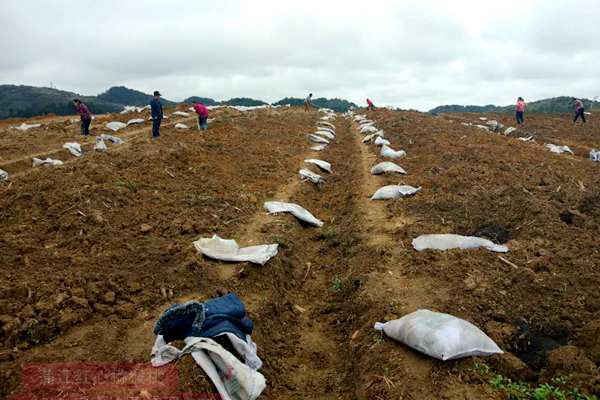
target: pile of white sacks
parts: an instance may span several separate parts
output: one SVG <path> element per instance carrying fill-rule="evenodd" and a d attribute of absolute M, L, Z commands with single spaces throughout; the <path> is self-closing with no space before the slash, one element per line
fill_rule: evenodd
<path fill-rule="evenodd" d="M 471 356 L 483 356 L 502 353 L 501 349 L 481 330 L 469 322 L 451 315 L 424 310 L 419 310 L 401 318 L 383 323 L 377 322 L 374 327 L 388 336 L 414 349 L 430 356 L 444 361 Z M 508 252 L 508 248 L 502 245 L 498 245 L 484 238 L 447 234 L 427 234 L 415 238 L 412 243 L 416 251 L 434 250 L 441 251 L 453 249 L 469 249 L 482 248 L 495 252 Z M 375 145 L 381 157 L 397 160 L 407 156 L 406 150 L 393 150 L 390 140 L 386 138 L 383 130 L 377 128 L 375 122 L 362 115 L 358 115 L 348 112 L 347 116 L 353 119 L 358 125 L 357 131 L 364 136 L 362 143 Z M 414 187 L 407 185 L 397 184 L 380 187 L 372 196 L 371 200 L 395 199 L 414 195 L 421 191 L 421 187 Z M 406 171 L 402 167 L 391 161 L 382 161 L 371 168 L 372 175 L 388 174 L 405 175 Z M 482 128 L 499 133 L 503 126 L 496 121 L 488 121 Z M 509 135 L 513 131 L 508 129 L 504 134 Z"/>

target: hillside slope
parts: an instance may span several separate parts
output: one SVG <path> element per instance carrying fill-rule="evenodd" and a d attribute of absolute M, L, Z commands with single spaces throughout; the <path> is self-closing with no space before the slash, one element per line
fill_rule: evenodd
<path fill-rule="evenodd" d="M 565 96 L 559 96 L 561 97 L 550 98 L 529 102 L 526 109 L 530 112 L 556 113 L 567 112 L 572 112 L 572 102 L 571 97 Z M 447 105 L 439 106 L 429 111 L 431 112 L 438 113 L 461 112 L 514 112 L 514 105 L 500 106 L 493 105 L 488 105 L 483 106 L 471 105 Z M 588 99 L 583 99 L 585 107 L 588 109 L 600 107 L 600 102 Z"/>

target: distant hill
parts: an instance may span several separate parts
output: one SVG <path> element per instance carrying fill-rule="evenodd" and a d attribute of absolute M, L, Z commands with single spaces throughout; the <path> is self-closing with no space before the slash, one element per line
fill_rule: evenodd
<path fill-rule="evenodd" d="M 213 106 L 218 105 L 218 102 L 211 98 L 207 98 L 195 96 L 193 96 L 184 100 L 183 102 L 187 104 L 191 104 L 195 101 L 199 102 L 207 106 Z"/>
<path fill-rule="evenodd" d="M 269 105 L 266 102 L 249 98 L 233 98 L 228 100 L 219 102 L 220 105 L 239 106 L 252 107 L 264 105 Z"/>
<path fill-rule="evenodd" d="M 152 94 L 148 94 L 122 86 L 115 86 L 117 87 L 112 87 L 105 92 L 97 96 L 99 100 L 111 103 L 134 106 L 145 106 L 152 100 L 153 96 Z M 173 105 L 175 103 L 164 98 L 161 99 L 164 105 Z"/>
<path fill-rule="evenodd" d="M 69 115 L 75 113 L 74 107 L 71 101 L 75 98 L 79 98 L 89 106 L 93 113 L 101 113 L 116 112 L 122 110 L 122 105 L 104 101 L 93 96 L 84 96 L 74 93 L 50 88 L 26 86 L 6 85 L 0 85 L 0 119 L 15 117 L 19 117 L 24 118 L 52 113 L 59 115 Z"/>
<path fill-rule="evenodd" d="M 549 113 L 572 112 L 573 110 L 571 97 L 563 96 L 560 97 L 552 98 L 529 102 L 527 104 L 527 112 L 533 112 Z M 514 112 L 514 105 L 503 106 L 489 105 L 484 106 L 468 105 L 446 105 L 433 108 L 430 112 L 438 113 L 459 112 L 471 112 L 480 113 L 491 112 L 510 113 Z M 584 105 L 587 109 L 596 108 L 600 108 L 600 102 L 587 99 L 583 99 Z"/>
<path fill-rule="evenodd" d="M 348 111 L 352 107 L 357 107 L 357 105 L 353 103 L 346 100 L 334 98 L 335 99 L 317 98 L 312 101 L 313 105 L 322 108 L 329 108 L 335 111 L 340 112 L 344 112 Z M 293 98 L 287 97 L 276 102 L 272 105 L 283 105 L 300 106 L 304 104 L 304 99 L 300 98 Z"/>

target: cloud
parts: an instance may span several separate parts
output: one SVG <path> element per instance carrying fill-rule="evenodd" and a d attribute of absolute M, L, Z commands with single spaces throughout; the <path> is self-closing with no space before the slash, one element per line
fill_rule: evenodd
<path fill-rule="evenodd" d="M 424 109 L 447 103 L 510 104 L 519 94 L 529 99 L 562 95 L 596 96 L 595 88 L 599 88 L 600 47 L 595 37 L 600 5 L 597 1 L 583 0 L 574 5 L 558 0 L 514 0 L 499 2 L 407 0 L 401 2 L 378 0 L 359 4 L 345 1 L 307 0 L 301 2 L 261 1 L 243 2 L 225 0 L 218 2 L 82 0 L 75 3 L 64 0 L 48 2 L 22 0 L 4 4 L 0 20 L 4 33 L 0 39 L 0 75 L 5 83 L 47 85 L 52 82 L 60 88 L 86 94 L 98 93 L 114 85 L 125 85 L 145 91 L 160 89 L 166 97 L 179 100 L 192 95 L 222 98 L 245 96 L 274 101 L 286 96 L 302 97 L 310 90 L 318 96 L 341 97 L 362 103 L 368 95 L 378 103 Z"/>

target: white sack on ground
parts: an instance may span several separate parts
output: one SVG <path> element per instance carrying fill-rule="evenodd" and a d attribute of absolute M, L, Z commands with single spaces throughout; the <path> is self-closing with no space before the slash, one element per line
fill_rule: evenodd
<path fill-rule="evenodd" d="M 548 143 L 549 144 L 545 144 L 545 148 L 546 147 L 551 150 L 550 151 L 554 153 L 559 154 L 567 152 L 571 154 L 574 154 L 572 150 L 567 146 L 566 145 L 562 146 L 560 146 Z"/>
<path fill-rule="evenodd" d="M 381 323 L 377 322 L 374 327 L 376 330 L 383 331 L 387 336 L 400 342 L 418 351 L 443 361 L 472 356 L 485 356 L 503 353 L 496 343 L 477 327 L 469 322 L 451 315 L 424 310 L 418 310 L 399 319 Z"/>
<path fill-rule="evenodd" d="M 389 145 L 391 144 L 388 140 L 384 139 L 379 136 L 378 135 L 374 142 L 375 145 L 380 146 L 385 145 Z"/>
<path fill-rule="evenodd" d="M 329 126 L 331 129 L 335 129 L 335 125 L 332 124 L 328 122 L 324 121 L 320 121 L 316 123 L 319 125 Z"/>
<path fill-rule="evenodd" d="M 413 239 L 412 244 L 416 251 L 422 251 L 428 249 L 439 250 L 462 249 L 473 249 L 481 247 L 491 251 L 505 253 L 509 251 L 508 247 L 503 245 L 498 245 L 487 239 L 478 237 L 457 235 L 455 234 L 426 234 Z"/>
<path fill-rule="evenodd" d="M 479 119 L 483 121 L 485 121 L 489 118 L 484 117 L 480 117 Z"/>
<path fill-rule="evenodd" d="M 104 124 L 106 127 L 107 128 L 115 132 L 127 126 L 127 124 L 121 122 L 115 121 Z"/>
<path fill-rule="evenodd" d="M 105 134 L 101 134 L 100 138 L 103 140 L 105 140 L 109 141 L 114 144 L 121 144 L 125 142 L 120 138 L 112 135 Z"/>
<path fill-rule="evenodd" d="M 316 151 L 321 151 L 325 149 L 328 146 L 324 144 L 320 144 L 312 147 L 309 149 Z"/>
<path fill-rule="evenodd" d="M 317 131 L 325 131 L 330 133 L 334 135 L 335 137 L 335 131 L 332 129 L 325 127 L 318 126 L 317 129 Z"/>
<path fill-rule="evenodd" d="M 136 119 L 132 119 L 127 122 L 127 126 L 134 124 L 142 124 L 146 121 L 144 119 L 140 118 Z"/>
<path fill-rule="evenodd" d="M 371 200 L 378 200 L 393 199 L 401 197 L 405 197 L 413 195 L 420 191 L 421 187 L 416 188 L 408 185 L 387 185 L 379 189 L 372 195 Z"/>
<path fill-rule="evenodd" d="M 175 129 L 188 129 L 190 128 L 186 125 L 182 123 L 178 123 L 176 124 L 175 125 Z"/>
<path fill-rule="evenodd" d="M 402 158 L 400 157 L 406 156 L 406 152 L 404 150 L 400 150 L 396 151 L 386 145 L 381 146 L 381 150 L 380 154 L 381 156 L 390 158 L 395 159 Z"/>
<path fill-rule="evenodd" d="M 591 161 L 600 161 L 600 150 L 598 150 L 592 149 L 590 152 L 589 157 Z"/>
<path fill-rule="evenodd" d="M 4 171 L 5 170 L 0 169 L 0 181 L 8 179 L 8 172 Z"/>
<path fill-rule="evenodd" d="M 312 172 L 312 171 L 305 169 L 300 169 L 299 172 L 300 177 L 302 181 L 309 181 L 314 183 L 318 185 L 324 183 L 325 179 L 321 176 Z"/>
<path fill-rule="evenodd" d="M 530 136 L 526 137 L 521 137 L 517 139 L 525 142 L 527 142 L 533 140 L 533 136 Z"/>
<path fill-rule="evenodd" d="M 360 133 L 370 133 L 377 132 L 378 130 L 375 126 L 369 125 L 365 126 L 364 126 L 359 129 Z"/>
<path fill-rule="evenodd" d="M 329 144 L 330 142 L 330 141 L 320 136 L 312 134 L 310 134 L 308 135 L 309 141 L 310 141 L 314 143 Z"/>
<path fill-rule="evenodd" d="M 326 138 L 330 140 L 334 140 L 336 136 L 327 131 L 322 131 L 320 130 L 315 132 L 315 135 L 318 135 Z"/>
<path fill-rule="evenodd" d="M 386 161 L 387 162 L 382 162 L 374 166 L 371 170 L 371 174 L 376 175 L 387 173 L 395 173 L 406 174 L 406 172 L 403 168 L 392 162 Z"/>
<path fill-rule="evenodd" d="M 276 201 L 270 201 L 264 203 L 264 207 L 270 214 L 279 213 L 290 213 L 298 219 L 307 223 L 318 227 L 322 227 L 324 223 L 316 218 L 308 211 L 302 207 L 296 204 L 292 203 L 288 203 Z"/>
<path fill-rule="evenodd" d="M 32 166 L 35 167 L 43 165 L 57 166 L 65 164 L 60 160 L 48 158 L 44 159 L 34 158 L 32 160 Z"/>
<path fill-rule="evenodd" d="M 37 128 L 41 127 L 41 124 L 30 124 L 22 123 L 21 125 L 13 127 L 15 129 L 21 131 L 26 131 L 30 129 Z"/>
<path fill-rule="evenodd" d="M 83 153 L 80 144 L 75 142 L 66 142 L 62 147 L 66 149 L 73 155 L 77 157 L 81 157 Z"/>
<path fill-rule="evenodd" d="M 304 162 L 307 163 L 316 165 L 321 169 L 329 173 L 331 173 L 331 164 L 325 161 L 324 161 L 317 159 L 305 159 Z"/>
<path fill-rule="evenodd" d="M 504 135 L 509 135 L 513 132 L 517 130 L 515 127 L 509 127 L 504 131 Z"/>
<path fill-rule="evenodd" d="M 186 117 L 188 117 L 190 114 L 186 112 L 180 111 L 176 111 L 172 113 L 172 115 Z"/>
<path fill-rule="evenodd" d="M 102 138 L 103 137 L 97 137 L 96 140 L 94 148 L 94 150 L 99 151 L 107 151 L 107 147 Z"/>
<path fill-rule="evenodd" d="M 202 238 L 192 243 L 197 251 L 210 258 L 223 261 L 234 262 L 248 262 L 263 265 L 270 259 L 276 255 L 278 251 L 278 244 L 260 245 L 240 248 L 235 240 L 229 240 L 223 239 L 216 235 L 211 238 Z"/>

